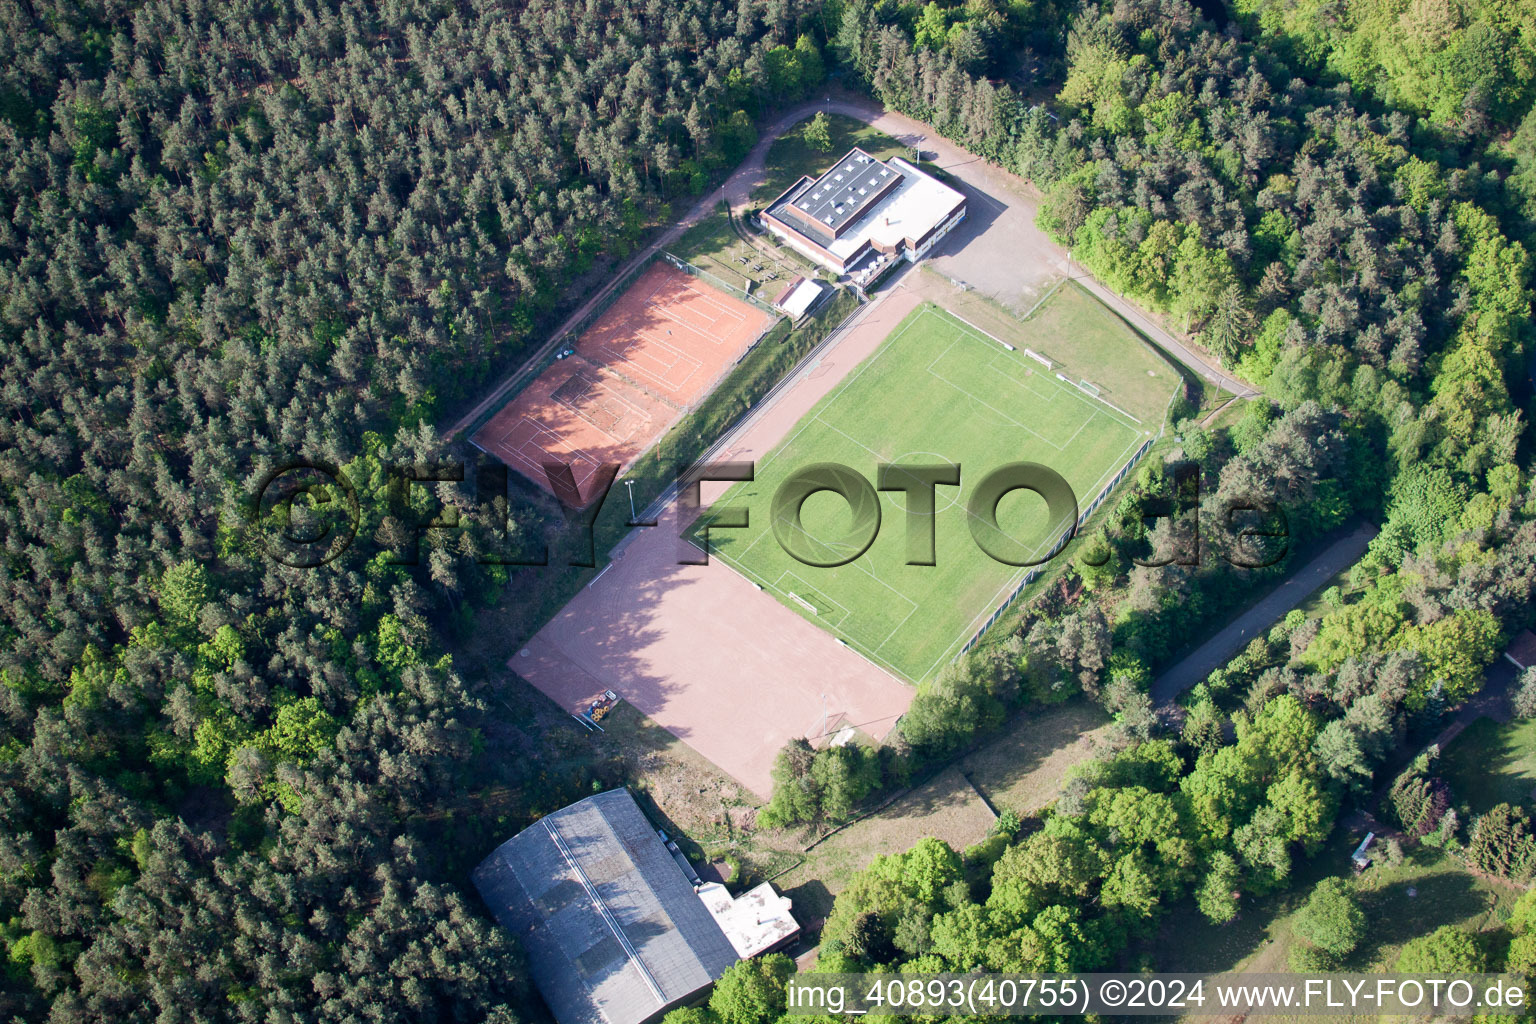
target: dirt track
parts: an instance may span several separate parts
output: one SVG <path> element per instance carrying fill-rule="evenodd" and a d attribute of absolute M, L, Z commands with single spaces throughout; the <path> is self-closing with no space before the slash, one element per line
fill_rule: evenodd
<path fill-rule="evenodd" d="M 1156 344 L 1225 391 L 1249 397 L 1254 389 L 1230 376 L 1205 355 L 1185 345 L 1138 308 L 1085 274 L 1080 265 L 1068 263 L 1068 253 L 1035 226 L 1036 201 L 1027 182 L 937 136 L 929 125 L 884 109 L 866 98 L 833 89 L 830 101 L 805 103 L 791 109 L 763 128 L 760 139 L 746 158 L 721 186 L 699 200 L 684 217 L 614 272 L 613 280 L 621 279 L 627 270 L 674 242 L 725 199 L 738 213 L 749 207 L 753 190 L 763 182 L 765 161 L 772 142 L 796 124 L 822 110 L 858 119 L 900 140 L 934 153 L 934 163 L 949 174 L 971 202 L 969 220 L 932 260 L 943 273 L 960 278 L 1014 306 L 1040 291 L 1044 281 L 1070 273 Z M 460 433 L 548 359 L 557 343 L 607 294 L 607 288 L 601 289 L 569 317 L 523 365 L 455 423 L 444 428 L 445 437 Z M 993 236 L 979 247 L 967 245 L 985 234 Z"/>

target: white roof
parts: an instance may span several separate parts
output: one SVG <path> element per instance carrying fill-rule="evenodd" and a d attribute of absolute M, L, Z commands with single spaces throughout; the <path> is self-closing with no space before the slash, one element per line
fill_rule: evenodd
<path fill-rule="evenodd" d="M 780 305 L 783 310 L 792 317 L 797 318 L 805 313 L 821 293 L 823 289 L 822 285 L 816 281 L 807 279 L 801 282 Z"/>
<path fill-rule="evenodd" d="M 799 928 L 791 913 L 792 900 L 778 894 L 771 884 L 766 882 L 733 899 L 724 885 L 710 881 L 697 888 L 697 894 L 734 948 L 740 958 L 745 959 L 767 950 L 798 932 Z"/>
<path fill-rule="evenodd" d="M 919 239 L 940 223 L 964 199 L 960 193 L 899 158 L 893 158 L 890 163 L 903 173 L 904 181 L 840 237 L 826 248 L 840 260 L 846 261 L 868 242 L 872 241 L 888 247 L 898 247 L 907 239 Z"/>

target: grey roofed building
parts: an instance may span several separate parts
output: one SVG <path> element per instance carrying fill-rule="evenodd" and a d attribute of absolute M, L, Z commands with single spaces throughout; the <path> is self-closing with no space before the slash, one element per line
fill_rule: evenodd
<path fill-rule="evenodd" d="M 780 216 L 791 219 L 807 235 L 832 239 L 838 237 L 866 211 L 901 182 L 902 175 L 900 171 L 855 147 L 820 177 L 795 193 L 793 199 L 777 206 Z"/>
<path fill-rule="evenodd" d="M 758 216 L 765 228 L 791 248 L 838 274 L 854 274 L 869 259 L 872 267 L 884 266 L 899 258 L 915 263 L 922 258 L 966 216 L 966 196 L 914 165 L 897 157 L 883 162 L 855 147 L 817 180 L 804 175 L 767 205 Z"/>
<path fill-rule="evenodd" d="M 547 816 L 495 849 L 473 872 L 473 881 L 501 925 L 519 937 L 526 949 L 533 980 L 560 1024 L 646 1024 L 703 992 L 738 958 L 732 945 L 627 790 L 616 789 L 581 800 Z"/>

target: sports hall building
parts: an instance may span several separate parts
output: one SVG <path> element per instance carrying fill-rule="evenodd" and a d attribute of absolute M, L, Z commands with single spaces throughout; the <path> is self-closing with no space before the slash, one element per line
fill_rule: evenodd
<path fill-rule="evenodd" d="M 674 841 L 654 829 L 629 791 L 622 788 L 594 795 L 544 817 L 495 849 L 473 872 L 472 879 L 498 922 L 520 940 L 528 957 L 528 971 L 558 1024 L 657 1024 L 669 1010 L 706 1000 L 714 983 L 733 963 L 792 943 L 799 933 L 789 901 L 766 882 L 734 898 L 721 884 L 700 879 Z"/>
<path fill-rule="evenodd" d="M 916 263 L 966 215 L 965 196 L 902 159 L 878 160 L 856 147 L 817 179 L 805 176 L 772 201 L 760 216 L 766 228 L 788 245 L 837 274 L 858 274 L 866 262 L 877 263 L 900 257 Z"/>

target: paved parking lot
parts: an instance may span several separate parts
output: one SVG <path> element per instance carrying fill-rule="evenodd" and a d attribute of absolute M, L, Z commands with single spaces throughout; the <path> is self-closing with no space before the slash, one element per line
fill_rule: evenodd
<path fill-rule="evenodd" d="M 969 200 L 967 220 L 941 242 L 927 262 L 935 271 L 987 295 L 1022 315 L 1035 305 L 1050 288 L 1065 276 L 1066 262 L 1043 232 L 1034 224 L 1033 203 L 1026 205 L 1022 197 L 995 194 L 962 179 L 957 182 Z"/>

